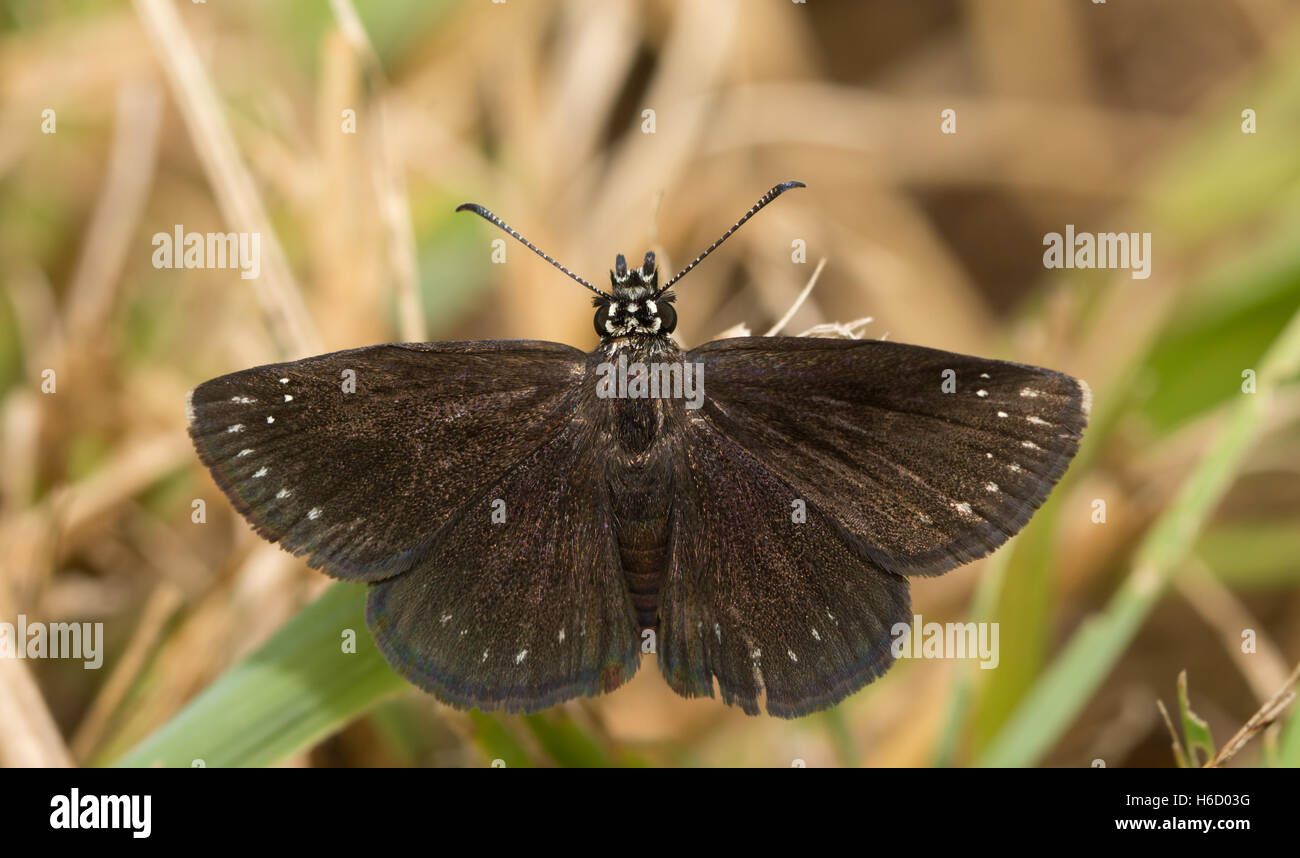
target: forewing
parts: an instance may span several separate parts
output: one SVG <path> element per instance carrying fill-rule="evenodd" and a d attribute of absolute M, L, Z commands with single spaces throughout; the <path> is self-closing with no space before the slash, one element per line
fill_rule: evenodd
<path fill-rule="evenodd" d="M 764 337 L 717 340 L 690 352 L 686 359 L 704 364 L 705 407 L 695 413 L 789 484 L 810 507 L 819 510 L 857 554 L 882 568 L 905 575 L 935 575 L 988 553 L 1022 528 L 1062 475 L 1077 451 L 1091 398 L 1083 382 L 1050 370 L 885 341 Z M 956 388 L 945 393 L 945 380 Z"/>
<path fill-rule="evenodd" d="M 802 495 L 757 457 L 701 420 L 691 420 L 681 436 L 682 464 L 675 480 L 669 567 L 661 595 L 658 653 L 661 670 L 672 689 L 685 696 L 713 696 L 715 678 L 723 700 L 756 715 L 762 692 L 769 715 L 793 718 L 834 704 L 885 672 L 892 663 L 891 629 L 911 619 L 907 579 L 884 570 L 850 551 L 837 533 L 833 521 L 811 505 L 804 516 L 793 502 Z"/>
<path fill-rule="evenodd" d="M 189 432 L 200 457 L 237 510 L 264 536 L 337 578 L 372 582 L 406 570 L 425 553 L 433 536 L 457 508 L 561 431 L 571 415 L 585 356 L 569 346 L 530 341 L 384 345 L 334 353 L 293 362 L 258 367 L 212 379 L 192 391 L 188 405 Z"/>
<path fill-rule="evenodd" d="M 391 666 L 406 679 L 454 706 L 528 713 L 570 698 L 610 691 L 634 675 L 639 661 L 639 636 L 632 603 L 621 574 L 605 473 L 609 445 L 591 397 L 581 401 L 572 420 L 556 436 L 470 500 L 441 530 L 429 555 L 407 573 L 371 586 L 366 619 L 378 646 Z"/>

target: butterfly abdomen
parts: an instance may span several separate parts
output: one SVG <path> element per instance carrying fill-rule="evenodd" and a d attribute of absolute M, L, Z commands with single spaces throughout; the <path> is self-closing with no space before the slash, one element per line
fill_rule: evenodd
<path fill-rule="evenodd" d="M 646 479 L 648 471 L 658 476 L 657 456 L 651 456 L 649 460 L 635 465 L 615 466 L 610 476 L 610 487 L 614 509 L 618 510 L 616 533 L 622 572 L 641 628 L 655 628 L 658 623 L 659 597 L 666 565 L 669 536 L 669 513 L 672 488 L 670 480 Z"/>
<path fill-rule="evenodd" d="M 627 567 L 630 561 L 629 552 L 625 548 L 621 556 L 625 567 L 625 580 L 631 593 L 639 626 L 643 629 L 652 629 L 657 627 L 658 619 L 659 591 L 663 575 L 658 567 L 647 570 L 635 571 Z M 645 558 L 646 566 L 662 564 L 663 551 L 659 550 L 657 559 Z"/>

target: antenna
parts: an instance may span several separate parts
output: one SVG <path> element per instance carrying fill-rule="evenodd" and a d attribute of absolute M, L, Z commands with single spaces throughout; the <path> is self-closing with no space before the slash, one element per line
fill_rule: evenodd
<path fill-rule="evenodd" d="M 754 206 L 729 229 L 694 260 L 665 283 L 655 294 L 656 299 L 670 288 L 673 284 L 689 272 L 701 262 L 744 224 L 764 207 L 786 191 L 795 188 L 807 187 L 804 183 L 797 181 L 787 181 L 775 186 L 762 196 Z"/>
<path fill-rule="evenodd" d="M 491 211 L 480 205 L 473 203 L 463 203 L 456 208 L 455 212 L 466 211 L 471 211 L 503 230 L 559 270 L 591 291 L 600 296 L 609 299 L 613 297 L 599 289 L 586 280 L 572 272 L 530 242 Z"/>

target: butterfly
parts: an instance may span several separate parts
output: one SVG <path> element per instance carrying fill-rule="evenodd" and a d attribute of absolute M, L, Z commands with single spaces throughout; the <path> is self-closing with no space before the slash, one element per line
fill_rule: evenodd
<path fill-rule="evenodd" d="M 774 336 L 721 339 L 684 352 L 671 338 L 677 319 L 671 287 L 777 196 L 803 183 L 787 181 L 772 188 L 731 229 L 662 286 L 653 252 L 635 269 L 619 254 L 606 292 L 569 271 L 481 205 L 461 205 L 494 224 L 594 293 L 595 350 L 530 340 L 382 344 L 239 371 L 203 383 L 191 392 L 187 408 L 190 437 L 217 484 L 258 533 L 338 579 L 369 584 L 366 621 L 378 647 L 395 672 L 452 707 L 531 712 L 577 697 L 613 691 L 635 674 L 643 653 L 653 651 L 668 686 L 684 697 L 714 697 L 750 713 L 794 718 L 836 704 L 891 667 L 893 629 L 911 621 L 909 577 L 938 575 L 991 552 L 1023 527 L 1060 478 L 1078 449 L 1091 401 L 1086 383 L 1052 370 L 887 341 Z"/>

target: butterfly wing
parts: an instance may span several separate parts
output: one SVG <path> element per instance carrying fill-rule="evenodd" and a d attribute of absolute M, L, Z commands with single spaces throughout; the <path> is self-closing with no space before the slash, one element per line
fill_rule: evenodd
<path fill-rule="evenodd" d="M 408 680 L 453 705 L 533 711 L 568 698 L 612 689 L 634 674 L 640 656 L 633 608 L 621 577 L 607 490 L 602 481 L 608 442 L 582 352 L 559 344 L 520 341 L 391 345 L 341 352 L 227 375 L 198 386 L 190 397 L 190 432 L 200 456 L 237 509 L 264 535 L 339 578 L 372 582 L 366 620 L 385 659 Z"/>
<path fill-rule="evenodd" d="M 558 434 L 473 497 L 442 527 L 429 553 L 409 572 L 371 586 L 366 621 L 389 664 L 412 683 L 454 706 L 528 713 L 577 696 L 587 696 L 615 689 L 635 673 L 640 658 L 638 627 L 632 602 L 622 577 L 606 474 L 610 447 L 605 415 L 590 386 L 571 408 L 573 417 Z"/>
<path fill-rule="evenodd" d="M 565 345 L 531 341 L 381 345 L 249 369 L 210 380 L 192 391 L 188 405 L 189 431 L 198 454 L 230 501 L 260 534 L 337 578 L 372 582 L 404 571 L 422 557 L 435 533 L 467 499 L 559 433 L 570 417 L 576 381 L 583 371 L 585 354 Z"/>
<path fill-rule="evenodd" d="M 757 337 L 713 341 L 689 353 L 686 359 L 703 363 L 706 401 L 698 416 L 756 457 L 830 519 L 839 535 L 862 557 L 887 570 L 906 575 L 936 575 L 988 553 L 1022 528 L 1075 456 L 1091 402 L 1085 383 L 1052 370 L 885 341 Z"/>
<path fill-rule="evenodd" d="M 938 574 L 990 551 L 1021 528 L 1061 475 L 1076 451 L 1088 408 L 1087 387 L 1067 376 L 1048 370 L 887 342 L 792 338 L 739 338 L 708 343 L 684 358 L 703 365 L 704 406 L 678 420 L 683 463 L 676 475 L 670 565 L 661 597 L 659 659 L 665 678 L 680 694 L 712 696 L 715 677 L 724 700 L 756 713 L 761 692 L 769 714 L 791 718 L 831 705 L 882 674 L 892 664 L 892 627 L 911 620 L 906 574 Z M 945 380 L 957 386 L 945 394 Z"/>
<path fill-rule="evenodd" d="M 804 516 L 796 515 L 791 503 L 800 493 L 751 453 L 704 420 L 692 421 L 682 432 L 683 457 L 675 481 L 668 571 L 661 591 L 658 653 L 660 668 L 671 687 L 684 696 L 713 696 L 715 676 L 723 701 L 757 715 L 761 691 L 769 714 L 791 718 L 832 705 L 886 671 L 892 663 L 889 634 L 893 624 L 911 619 L 907 579 L 883 570 L 851 552 L 837 534 L 833 520 L 809 503 Z"/>

